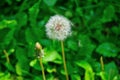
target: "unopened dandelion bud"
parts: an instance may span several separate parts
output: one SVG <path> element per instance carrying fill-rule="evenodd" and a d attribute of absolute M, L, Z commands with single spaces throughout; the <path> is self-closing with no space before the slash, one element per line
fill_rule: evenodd
<path fill-rule="evenodd" d="M 36 50 L 41 50 L 42 48 L 42 47 L 39 42 L 36 42 L 35 46 Z"/>
<path fill-rule="evenodd" d="M 37 58 L 44 57 L 44 49 L 43 51 L 42 47 L 39 42 L 36 42 L 35 46 L 36 52 L 36 54 Z"/>

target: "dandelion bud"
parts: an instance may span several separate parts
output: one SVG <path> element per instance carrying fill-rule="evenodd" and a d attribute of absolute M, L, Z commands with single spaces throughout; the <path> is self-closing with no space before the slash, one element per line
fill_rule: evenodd
<path fill-rule="evenodd" d="M 52 16 L 49 20 L 45 26 L 46 26 L 46 31 L 47 35 L 50 39 L 54 39 L 61 40 L 61 41 L 67 38 L 67 35 L 68 37 L 71 33 L 71 23 L 68 19 L 64 17 L 59 15 L 54 15 L 56 16 Z"/>
<path fill-rule="evenodd" d="M 42 48 L 42 46 L 38 43 L 40 42 L 36 42 L 35 46 L 36 50 L 41 50 Z"/>
<path fill-rule="evenodd" d="M 41 44 L 40 46 L 39 42 L 36 42 L 35 46 L 36 52 L 36 54 L 37 58 L 44 57 L 44 49 L 43 51 Z"/>

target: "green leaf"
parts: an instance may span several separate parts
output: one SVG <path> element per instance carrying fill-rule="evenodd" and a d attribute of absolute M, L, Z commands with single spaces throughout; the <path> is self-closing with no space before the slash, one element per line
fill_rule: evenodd
<path fill-rule="evenodd" d="M 102 20 L 102 22 L 110 22 L 115 15 L 115 11 L 114 6 L 110 5 L 105 8 Z"/>
<path fill-rule="evenodd" d="M 113 80 L 120 80 L 120 75 L 116 75 Z"/>
<path fill-rule="evenodd" d="M 97 74 L 97 75 L 101 77 L 102 80 L 108 80 L 108 76 L 105 72 L 101 71 L 101 72 Z"/>
<path fill-rule="evenodd" d="M 53 78 L 55 77 L 51 74 L 48 74 L 48 78 L 47 76 L 48 80 L 58 80 L 58 78 Z"/>
<path fill-rule="evenodd" d="M 79 16 L 83 16 L 83 13 L 81 7 L 77 7 L 79 8 L 76 8 L 76 14 Z"/>
<path fill-rule="evenodd" d="M 16 15 L 19 26 L 25 26 L 27 24 L 28 18 L 27 14 L 23 12 L 21 12 Z"/>
<path fill-rule="evenodd" d="M 13 39 L 14 41 L 14 35 L 15 29 L 13 29 L 9 31 L 7 35 L 6 35 L 4 39 L 4 42 L 7 46 Z"/>
<path fill-rule="evenodd" d="M 29 68 L 28 56 L 27 58 L 27 53 L 26 49 L 21 47 L 17 47 L 16 50 L 16 54 L 15 52 L 16 59 L 17 59 L 20 66 L 23 72 L 24 73 L 26 74 L 26 70 L 28 73 L 30 66 Z M 24 74 L 23 74 L 23 75 L 24 75 Z"/>
<path fill-rule="evenodd" d="M 77 43 L 75 41 L 69 40 L 67 43 L 69 49 L 74 50 L 72 51 L 77 51 L 78 47 Z"/>
<path fill-rule="evenodd" d="M 113 28 L 112 26 L 112 30 L 116 35 L 120 34 L 119 30 L 120 32 L 120 27 L 114 26 Z"/>
<path fill-rule="evenodd" d="M 102 71 L 96 75 L 99 75 L 100 76 L 102 80 L 114 80 L 115 76 L 117 79 L 116 75 L 118 75 L 118 71 L 117 67 L 114 62 L 111 62 L 105 65 L 105 71 L 104 72 Z"/>
<path fill-rule="evenodd" d="M 118 70 L 116 65 L 113 61 L 105 65 L 105 72 L 109 74 L 107 74 L 109 79 L 109 80 L 113 80 L 113 79 L 117 74 L 118 76 Z"/>
<path fill-rule="evenodd" d="M 37 59 L 35 59 L 30 62 L 30 66 L 34 66 L 37 62 Z"/>
<path fill-rule="evenodd" d="M 37 59 L 35 59 L 30 62 L 30 66 L 34 68 L 35 69 L 40 71 L 41 69 L 41 67 Z"/>
<path fill-rule="evenodd" d="M 51 73 L 56 72 L 56 68 L 54 67 L 48 67 L 47 70 L 48 73 Z"/>
<path fill-rule="evenodd" d="M 56 4 L 57 0 L 43 0 L 46 5 L 50 6 L 54 6 Z"/>
<path fill-rule="evenodd" d="M 32 79 L 37 80 L 43 80 L 41 75 L 39 76 L 34 76 L 34 78 Z"/>
<path fill-rule="evenodd" d="M 102 42 L 106 40 L 106 36 L 103 35 L 103 33 L 101 29 L 97 29 L 94 33 L 94 35 L 93 35 L 95 39 L 99 42 Z M 98 26 L 101 27 L 102 29 L 102 26 Z"/>
<path fill-rule="evenodd" d="M 118 49 L 114 44 L 106 42 L 107 43 L 102 43 L 101 46 L 100 44 L 96 50 L 98 53 L 106 57 L 113 57 L 117 56 L 118 50 Z"/>
<path fill-rule="evenodd" d="M 27 29 L 26 30 L 25 35 L 26 41 L 30 44 L 32 44 L 36 42 L 36 38 L 33 32 L 34 31 L 30 31 L 33 29 L 29 28 Z"/>
<path fill-rule="evenodd" d="M 26 50 L 20 47 L 17 47 L 16 52 L 16 56 L 17 60 L 21 63 L 23 63 L 27 60 L 27 55 L 25 51 Z M 24 61 L 24 62 L 23 62 L 23 61 Z"/>
<path fill-rule="evenodd" d="M 0 72 L 0 77 L 5 75 L 4 74 L 3 72 Z"/>
<path fill-rule="evenodd" d="M 13 72 L 15 71 L 13 65 L 9 63 L 6 62 L 5 65 L 7 68 L 9 70 Z"/>
<path fill-rule="evenodd" d="M 84 61 L 78 61 L 80 62 L 77 61 L 76 63 L 78 66 L 83 68 L 84 70 L 85 68 L 85 80 L 94 80 L 94 73 L 91 66 L 88 62 Z"/>
<path fill-rule="evenodd" d="M 15 66 L 16 72 L 18 75 L 22 75 L 22 70 L 19 63 L 18 62 Z"/>
<path fill-rule="evenodd" d="M 71 76 L 71 80 L 81 80 L 81 79 L 80 75 L 76 74 L 72 74 Z"/>
<path fill-rule="evenodd" d="M 69 11 L 69 10 L 65 12 L 65 16 L 69 18 L 71 18 L 73 16 L 72 11 Z"/>
<path fill-rule="evenodd" d="M 5 33 L 5 32 L 1 35 L 0 36 L 2 37 L 1 40 L 3 40 L 5 45 L 8 45 L 14 38 L 14 33 L 16 28 L 15 28 L 17 25 L 17 21 L 15 20 L 4 20 L 0 22 L 0 30 L 3 31 L 9 31 Z M 8 28 L 9 30 L 10 31 L 7 30 Z M 3 34 L 4 34 L 4 35 L 3 36 Z"/>
<path fill-rule="evenodd" d="M 17 76 L 17 80 L 24 80 L 22 76 Z"/>
<path fill-rule="evenodd" d="M 34 4 L 30 9 L 29 7 L 29 16 L 30 24 L 32 27 L 36 27 L 36 23 L 37 25 L 36 21 L 38 14 L 40 10 L 39 8 L 40 2 L 40 0 L 38 2 Z"/>
<path fill-rule="evenodd" d="M 15 20 L 4 20 L 0 22 L 0 29 L 8 28 L 12 29 L 13 28 L 17 25 L 17 21 Z"/>
<path fill-rule="evenodd" d="M 89 36 L 85 35 L 79 35 L 78 39 L 79 39 L 78 45 L 79 49 L 78 47 L 79 51 L 78 50 L 79 54 L 77 54 L 81 56 L 81 60 L 82 59 L 86 58 L 91 57 L 92 54 L 94 49 L 95 49 L 96 46 L 92 43 L 91 42 L 89 38 Z"/>
<path fill-rule="evenodd" d="M 0 71 L 0 80 L 12 80 L 10 78 L 11 74 L 7 72 L 1 73 Z"/>
<path fill-rule="evenodd" d="M 62 63 L 62 58 L 56 51 L 52 50 L 51 51 L 45 50 L 45 58 L 44 56 L 43 61 L 44 63 L 51 62 L 52 62 L 60 64 Z"/>

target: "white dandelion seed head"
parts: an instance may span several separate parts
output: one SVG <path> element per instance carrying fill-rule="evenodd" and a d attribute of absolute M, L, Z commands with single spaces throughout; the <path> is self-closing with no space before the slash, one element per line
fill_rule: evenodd
<path fill-rule="evenodd" d="M 56 16 L 52 16 L 49 20 L 45 26 L 46 26 L 46 28 L 47 36 L 51 39 L 63 40 L 67 38 L 67 35 L 68 37 L 71 33 L 71 22 L 66 18 L 60 15 L 54 15 Z"/>

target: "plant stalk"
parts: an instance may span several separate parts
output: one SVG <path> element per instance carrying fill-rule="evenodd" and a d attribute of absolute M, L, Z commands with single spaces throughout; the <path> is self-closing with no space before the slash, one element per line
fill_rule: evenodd
<path fill-rule="evenodd" d="M 10 62 L 9 56 L 6 50 L 3 50 L 4 55 L 5 53 L 6 60 L 9 64 Z"/>
<path fill-rule="evenodd" d="M 64 43 L 65 42 L 61 41 L 62 53 L 63 60 L 64 68 L 66 76 L 66 80 L 69 80 L 67 69 L 66 64 L 65 58 L 64 47 Z"/>
<path fill-rule="evenodd" d="M 104 73 L 104 66 L 103 57 L 101 56 L 100 58 L 101 68 Z"/>
<path fill-rule="evenodd" d="M 46 80 L 44 69 L 42 62 L 42 57 L 40 57 L 39 60 L 42 71 L 43 80 Z"/>

